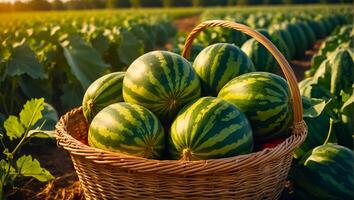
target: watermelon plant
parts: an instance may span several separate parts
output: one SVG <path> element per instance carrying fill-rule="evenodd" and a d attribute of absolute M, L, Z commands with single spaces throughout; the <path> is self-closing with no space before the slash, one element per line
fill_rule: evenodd
<path fill-rule="evenodd" d="M 0 131 L 0 137 L 1 149 L 3 149 L 2 155 L 0 157 L 0 200 L 7 199 L 7 197 L 16 192 L 15 183 L 16 185 L 16 180 L 31 177 L 43 182 L 51 181 L 54 178 L 52 174 L 41 166 L 38 160 L 29 155 L 19 155 L 21 148 L 33 138 L 54 138 L 54 134 L 53 131 L 43 130 L 45 124 L 47 119 L 55 119 L 55 114 L 49 110 L 47 105 L 47 111 L 45 112 L 45 107 L 44 98 L 39 99 L 32 99 L 25 104 L 18 117 L 11 114 L 4 122 L 4 127 L 6 134 Z"/>
<path fill-rule="evenodd" d="M 308 128 L 307 136 L 304 142 L 299 147 L 295 149 L 294 154 L 294 159 L 301 159 L 306 153 L 312 149 L 325 143 L 328 135 L 332 128 L 330 124 L 330 118 L 332 117 L 329 113 L 324 110 L 329 108 L 329 101 L 326 103 L 323 99 L 308 98 L 303 96 L 302 99 L 304 112 L 303 116 Z"/>

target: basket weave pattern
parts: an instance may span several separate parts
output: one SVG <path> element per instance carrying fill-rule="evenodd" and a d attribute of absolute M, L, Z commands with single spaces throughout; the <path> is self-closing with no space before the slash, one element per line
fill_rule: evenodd
<path fill-rule="evenodd" d="M 215 20 L 202 23 L 193 30 L 186 41 L 183 56 L 187 58 L 194 37 L 203 29 L 207 27 L 223 26 L 239 30 L 251 36 L 262 43 L 274 56 L 278 61 L 289 83 L 294 104 L 294 122 L 292 128 L 292 135 L 276 147 L 249 154 L 227 158 L 197 161 L 156 160 L 146 159 L 98 149 L 87 146 L 79 141 L 87 138 L 88 126 L 80 108 L 74 109 L 62 116 L 56 127 L 58 145 L 69 151 L 85 195 L 86 199 L 251 199 L 277 199 L 280 195 L 291 164 L 293 150 L 302 143 L 306 136 L 307 128 L 302 118 L 302 108 L 301 99 L 294 74 L 286 60 L 271 42 L 257 32 L 243 25 L 237 23 Z"/>

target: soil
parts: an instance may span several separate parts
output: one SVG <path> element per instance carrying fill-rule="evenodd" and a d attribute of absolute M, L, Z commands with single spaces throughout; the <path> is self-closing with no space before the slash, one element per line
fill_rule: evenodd
<path fill-rule="evenodd" d="M 178 30 L 182 32 L 188 32 L 192 31 L 195 26 L 199 23 L 199 15 L 195 15 L 193 16 L 182 18 L 175 20 L 175 22 L 174 23 Z"/>
<path fill-rule="evenodd" d="M 41 143 L 27 146 L 29 147 L 23 150 L 39 160 L 42 166 L 50 171 L 56 178 L 49 183 L 42 183 L 33 179 L 22 183 L 15 194 L 8 199 L 15 199 L 13 200 L 24 199 L 43 199 L 47 200 L 52 199 L 57 200 L 62 199 L 60 200 L 84 199 L 82 191 L 79 182 L 69 155 L 66 151 L 61 148 L 58 148 L 55 142 L 51 141 L 52 142 Z M 304 77 L 304 72 L 310 68 L 311 60 L 312 56 L 318 51 L 321 41 L 317 41 L 313 48 L 307 51 L 305 57 L 301 59 L 290 61 L 298 81 L 302 80 Z M 193 16 L 176 20 L 175 24 L 180 31 L 190 32 L 199 22 L 199 16 Z"/>

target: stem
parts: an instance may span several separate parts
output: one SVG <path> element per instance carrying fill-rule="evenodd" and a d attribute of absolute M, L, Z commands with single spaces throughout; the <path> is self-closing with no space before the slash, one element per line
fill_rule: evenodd
<path fill-rule="evenodd" d="M 29 123 L 30 124 L 27 124 L 25 133 L 24 134 L 20 141 L 12 152 L 11 151 L 12 156 L 14 156 L 19 148 L 20 148 L 27 138 L 28 133 L 32 123 L 33 122 L 34 114 L 32 114 L 31 119 Z M 38 106 L 35 110 L 36 113 L 38 109 Z"/>
<path fill-rule="evenodd" d="M 324 144 L 327 144 L 330 140 L 332 136 L 333 123 L 333 119 L 331 117 L 330 119 L 330 124 L 329 129 L 326 140 L 325 140 Z"/>
<path fill-rule="evenodd" d="M 11 164 L 13 160 L 13 158 L 9 158 L 8 156 L 8 167 L 6 171 L 6 176 L 5 174 L 4 180 L 1 184 L 0 193 L 0 200 L 4 200 L 3 199 L 5 200 L 5 195 L 4 188 L 6 184 L 7 180 L 8 179 L 11 167 Z"/>
<path fill-rule="evenodd" d="M 3 141 L 3 138 L 1 138 L 0 141 L 1 144 L 4 149 L 6 149 L 6 147 Z"/>
<path fill-rule="evenodd" d="M 0 200 L 5 200 L 4 186 L 4 185 L 1 181 L 0 185 L 1 183 L 0 188 Z"/>

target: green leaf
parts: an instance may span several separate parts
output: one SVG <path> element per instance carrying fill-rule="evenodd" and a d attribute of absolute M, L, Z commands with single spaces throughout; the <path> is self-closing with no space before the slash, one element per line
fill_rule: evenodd
<path fill-rule="evenodd" d="M 37 130 L 30 130 L 28 136 L 28 137 L 37 138 L 47 139 L 48 138 L 55 138 L 55 132 L 54 130 L 50 131 L 43 130 L 39 130 L 35 129 Z"/>
<path fill-rule="evenodd" d="M 351 114 L 354 115 L 354 91 L 353 93 L 347 100 L 343 105 L 341 109 L 342 113 L 347 115 Z"/>
<path fill-rule="evenodd" d="M 4 123 L 4 127 L 6 131 L 7 136 L 8 136 L 11 141 L 14 139 L 21 138 L 25 131 L 24 127 L 23 126 L 19 121 L 18 117 L 16 116 L 11 115 Z"/>
<path fill-rule="evenodd" d="M 8 175 L 10 179 L 11 180 L 13 181 L 16 177 L 16 171 L 14 167 L 13 166 L 9 166 L 9 163 L 7 161 L 3 160 L 1 160 L 0 163 L 0 175 L 1 179 L 0 179 L 2 183 L 4 183 L 4 186 L 5 185 L 7 184 L 5 183 L 4 182 L 5 181 L 5 177 L 7 173 L 8 169 L 9 171 Z"/>
<path fill-rule="evenodd" d="M 20 113 L 20 120 L 23 125 L 27 127 L 31 127 L 35 124 L 36 124 L 38 120 L 42 118 L 42 113 L 41 113 L 44 108 L 44 98 L 39 98 L 41 99 L 32 99 L 26 102 L 26 103 Z"/>
<path fill-rule="evenodd" d="M 124 64 L 129 65 L 137 58 L 143 54 L 144 52 L 144 47 L 143 43 L 136 38 L 133 34 L 125 30 L 122 30 L 121 33 L 121 38 L 120 43 L 118 49 L 118 53 L 119 57 Z"/>
<path fill-rule="evenodd" d="M 97 51 L 83 40 L 80 36 L 70 36 L 69 39 L 69 44 L 66 46 L 62 45 L 64 50 L 64 55 L 70 67 L 72 72 L 80 82 L 85 91 L 93 81 L 105 74 L 107 68 L 109 68 L 109 65 L 105 64 Z"/>
<path fill-rule="evenodd" d="M 24 74 L 26 74 L 35 79 L 43 79 L 47 78 L 47 75 L 44 70 L 42 65 L 39 62 L 36 57 L 35 53 L 31 50 L 27 44 L 23 44 L 19 46 L 18 46 L 13 49 L 13 52 L 7 64 L 4 75 L 3 74 L 2 80 L 4 80 L 7 75 L 10 76 L 18 76 Z"/>
<path fill-rule="evenodd" d="M 72 84 L 65 84 L 63 87 L 64 94 L 60 97 L 64 110 L 68 110 L 75 107 L 79 106 L 82 104 L 82 100 L 84 93 L 81 86 L 79 84 L 75 84 L 71 83 Z"/>
<path fill-rule="evenodd" d="M 91 39 L 91 43 L 94 48 L 101 54 L 99 55 L 103 55 L 105 54 L 109 47 L 109 39 L 101 33 L 102 34 L 97 35 L 96 37 Z"/>
<path fill-rule="evenodd" d="M 28 76 L 21 76 L 18 82 L 22 91 L 26 96 L 28 99 L 35 98 L 39 98 L 43 97 L 44 98 L 48 101 L 51 101 L 51 99 L 53 95 L 53 90 L 51 84 L 49 84 L 47 80 L 45 80 L 33 79 Z"/>
<path fill-rule="evenodd" d="M 55 130 L 55 126 L 58 121 L 58 116 L 57 112 L 53 106 L 47 103 L 44 103 L 44 109 L 42 112 L 42 117 L 35 125 L 35 127 L 40 127 L 42 131 L 43 130 Z"/>
<path fill-rule="evenodd" d="M 53 175 L 48 171 L 40 166 L 40 164 L 38 160 L 34 159 L 33 160 L 31 155 L 23 155 L 16 161 L 16 165 L 20 175 L 27 177 L 32 177 L 42 182 L 46 182 L 50 180 L 54 179 Z"/>
<path fill-rule="evenodd" d="M 311 106 L 304 106 L 303 117 L 305 117 L 314 118 L 319 116 L 325 108 L 326 107 L 326 103 L 325 100 L 321 99 L 317 99 L 313 98 L 311 99 L 306 97 L 302 97 L 303 99 L 303 101 L 307 101 L 307 105 L 308 104 Z M 307 100 L 304 100 L 305 99 Z"/>

